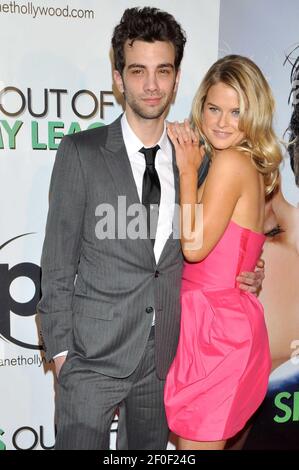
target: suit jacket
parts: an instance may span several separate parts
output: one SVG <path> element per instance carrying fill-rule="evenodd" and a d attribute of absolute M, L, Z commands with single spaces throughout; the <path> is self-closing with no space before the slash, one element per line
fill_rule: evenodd
<path fill-rule="evenodd" d="M 140 203 L 130 164 L 122 136 L 120 118 L 110 125 L 82 132 L 64 137 L 58 149 L 50 184 L 49 209 L 42 255 L 42 297 L 38 305 L 47 360 L 62 351 L 67 350 L 79 357 L 86 367 L 112 377 L 127 377 L 135 370 L 145 349 L 155 309 L 155 336 L 156 366 L 158 377 L 164 378 L 176 352 L 180 321 L 180 303 L 179 299 L 182 267 L 182 257 L 179 240 L 169 236 L 157 265 L 150 239 L 132 239 L 119 237 L 117 221 L 115 239 L 98 239 L 95 228 L 99 218 L 96 214 L 97 205 L 105 203 L 112 205 L 117 219 L 118 215 L 118 195 L 126 196 L 126 205 Z M 178 204 L 178 173 L 173 154 L 176 195 Z"/>

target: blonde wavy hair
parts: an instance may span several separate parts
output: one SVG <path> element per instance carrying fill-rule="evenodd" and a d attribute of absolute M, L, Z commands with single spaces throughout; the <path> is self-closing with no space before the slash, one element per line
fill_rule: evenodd
<path fill-rule="evenodd" d="M 213 150 L 202 130 L 202 118 L 205 101 L 210 87 L 221 82 L 233 88 L 238 93 L 240 110 L 239 121 L 239 128 L 245 135 L 244 139 L 236 148 L 250 154 L 253 163 L 259 172 L 264 175 L 266 195 L 272 194 L 278 184 L 279 166 L 282 160 L 282 154 L 278 140 L 273 130 L 273 119 L 275 104 L 271 90 L 261 70 L 249 58 L 237 55 L 229 55 L 215 62 L 206 74 L 197 91 L 193 101 L 191 120 L 193 127 L 197 129 L 205 145 L 208 154 L 213 155 Z"/>

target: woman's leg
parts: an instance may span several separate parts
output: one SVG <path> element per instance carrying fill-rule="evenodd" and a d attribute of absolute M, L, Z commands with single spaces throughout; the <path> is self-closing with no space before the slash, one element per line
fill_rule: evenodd
<path fill-rule="evenodd" d="M 179 437 L 178 442 L 178 450 L 224 450 L 224 449 L 226 442 L 225 440 L 219 441 L 204 442 L 187 440 Z"/>

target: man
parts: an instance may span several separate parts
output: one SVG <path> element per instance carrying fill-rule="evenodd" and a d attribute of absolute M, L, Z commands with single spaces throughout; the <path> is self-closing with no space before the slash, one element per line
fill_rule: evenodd
<path fill-rule="evenodd" d="M 39 308 L 47 359 L 54 357 L 59 386 L 57 405 L 57 449 L 107 449 L 109 445 L 109 429 L 117 407 L 122 403 L 126 414 L 125 419 L 128 449 L 163 449 L 167 446 L 168 432 L 163 403 L 164 380 L 175 353 L 179 334 L 180 312 L 179 300 L 182 260 L 179 240 L 172 236 L 172 222 L 174 215 L 174 203 L 178 201 L 178 175 L 172 148 L 167 137 L 164 120 L 178 85 L 180 73 L 179 69 L 186 39 L 183 31 L 170 14 L 147 7 L 142 9 L 132 8 L 125 11 L 120 23 L 115 29 L 112 40 L 115 64 L 114 78 L 119 91 L 125 95 L 126 113 L 109 126 L 83 132 L 64 138 L 58 151 L 51 182 L 49 211 L 42 260 L 42 297 Z M 120 203 L 120 196 L 126 196 L 126 209 L 145 204 L 144 221 L 153 221 L 151 210 L 159 207 L 159 218 L 153 228 L 146 222 L 146 233 L 150 229 L 151 238 L 130 236 L 130 224 L 133 220 L 132 216 L 125 217 Z M 104 238 L 100 232 L 99 216 L 103 208 L 102 204 L 112 206 L 115 213 L 116 236 Z M 251 275 L 248 282 L 258 284 L 258 275 Z"/>

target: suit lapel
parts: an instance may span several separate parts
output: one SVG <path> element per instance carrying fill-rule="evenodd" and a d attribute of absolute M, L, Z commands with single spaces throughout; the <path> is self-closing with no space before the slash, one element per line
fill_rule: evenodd
<path fill-rule="evenodd" d="M 133 204 L 141 204 L 139 197 L 130 162 L 127 153 L 121 130 L 121 117 L 120 117 L 108 127 L 107 138 L 105 146 L 101 150 L 112 179 L 116 188 L 117 193 L 119 196 L 126 195 L 126 208 Z M 149 239 L 143 239 L 144 242 L 152 257 L 154 256 L 152 244 Z"/>
<path fill-rule="evenodd" d="M 175 195 L 175 203 L 178 204 L 179 204 L 179 173 L 178 168 L 176 164 L 175 151 L 173 144 L 171 142 L 172 150 L 172 160 L 174 177 Z"/>

